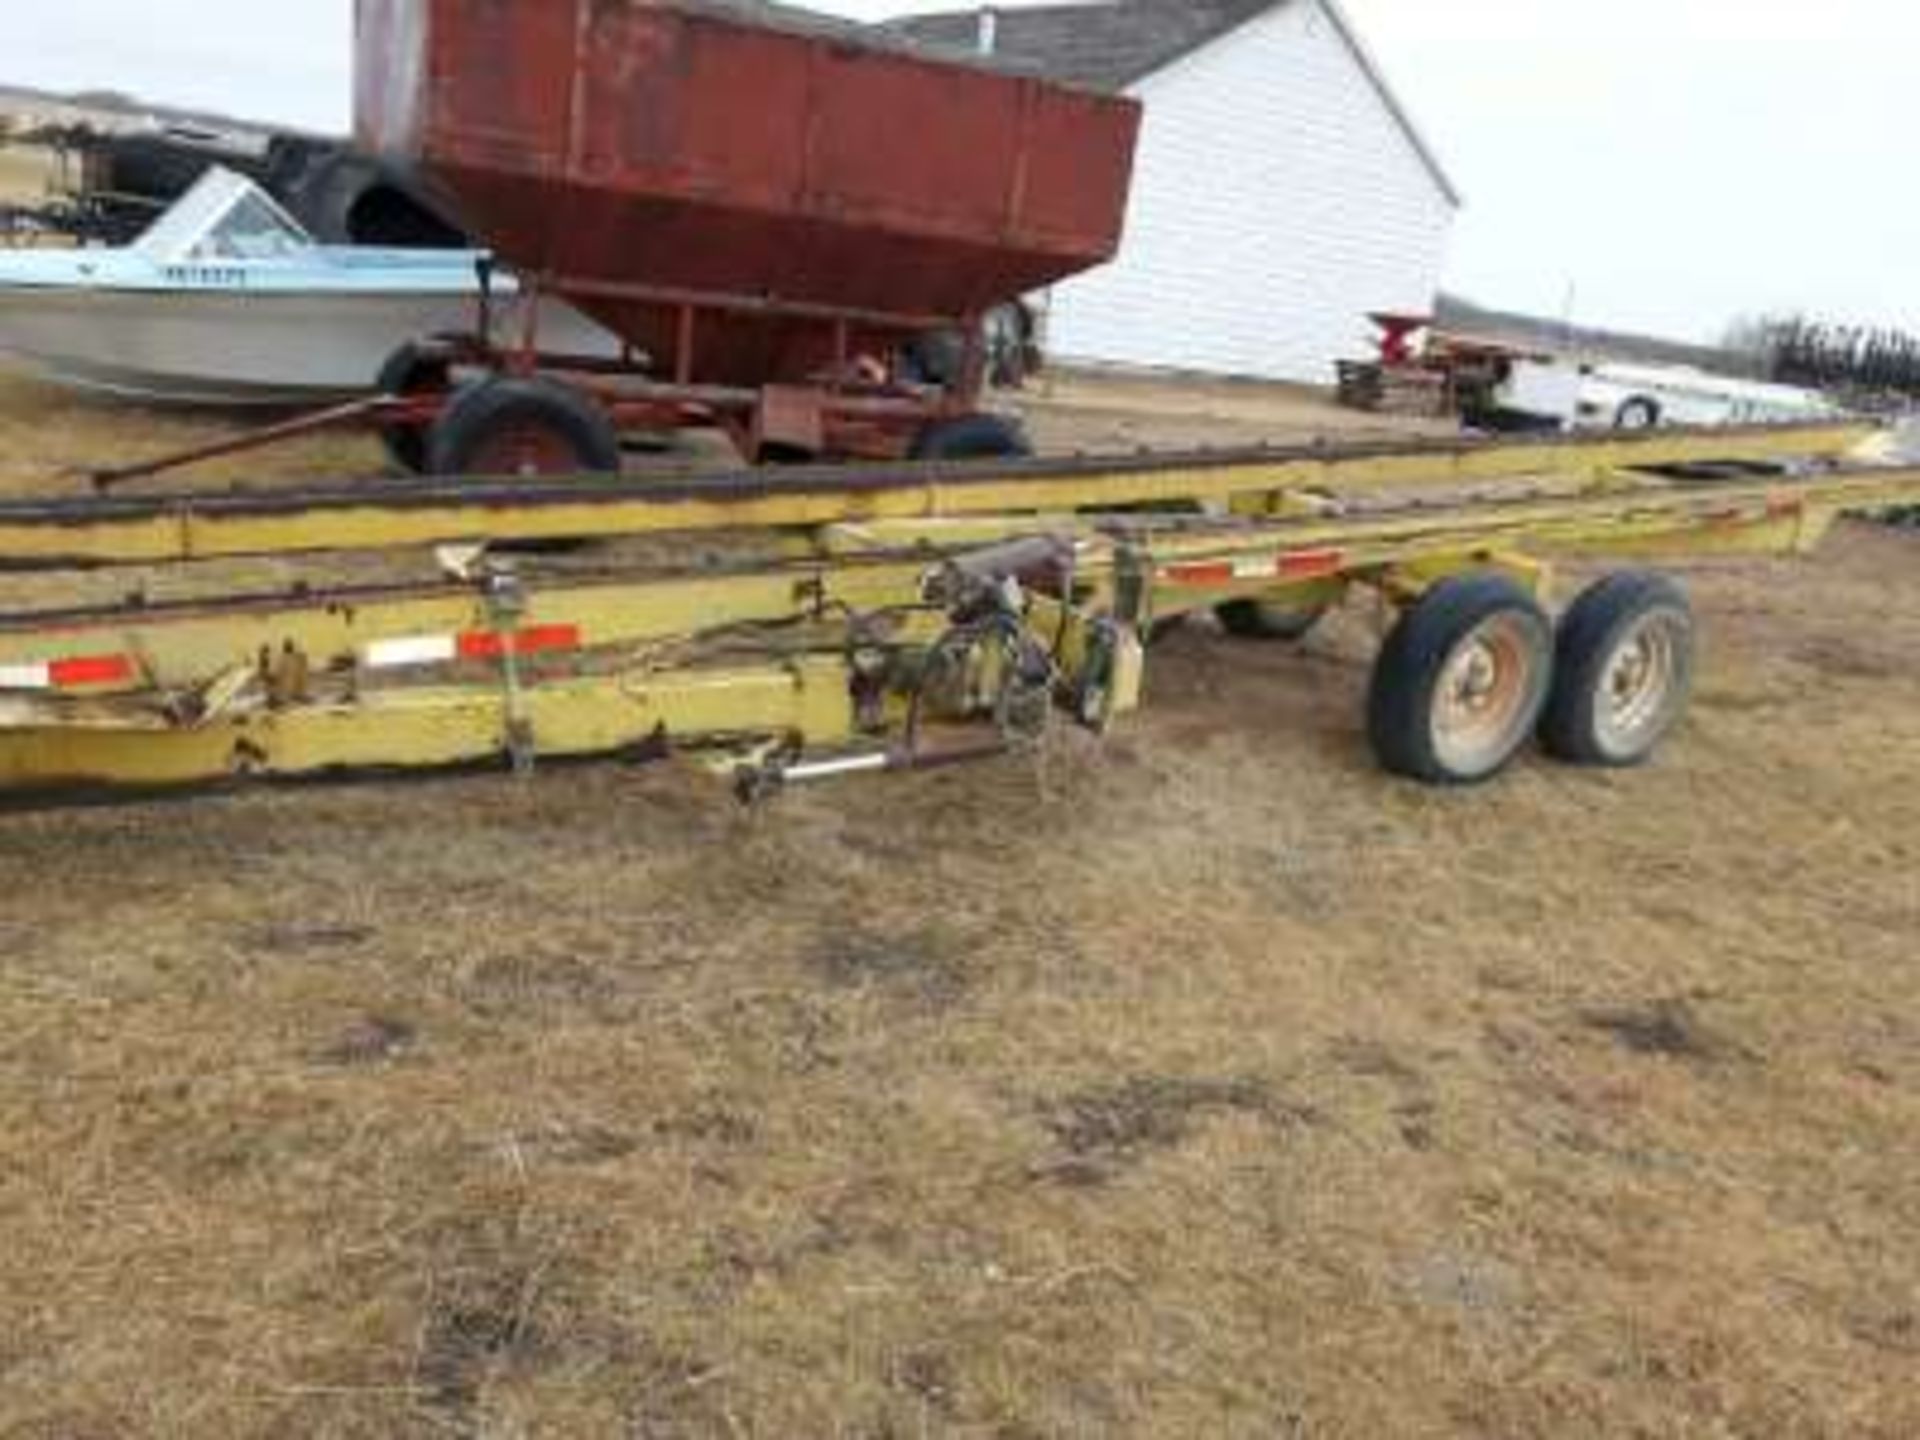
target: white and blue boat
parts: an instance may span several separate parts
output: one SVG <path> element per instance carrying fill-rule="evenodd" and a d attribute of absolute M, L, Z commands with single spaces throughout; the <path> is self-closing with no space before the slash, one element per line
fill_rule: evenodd
<path fill-rule="evenodd" d="M 319 245 L 267 192 L 246 177 L 216 166 L 130 246 L 112 249 L 0 251 L 0 353 L 60 383 L 150 401 L 193 404 L 306 404 L 368 394 L 388 357 L 409 339 L 474 330 L 484 252 Z M 544 299 L 538 325 L 543 351 L 610 358 L 620 353 L 619 342 L 567 304 Z M 521 303 L 513 277 L 495 272 L 491 284 L 501 335 L 515 335 Z"/>

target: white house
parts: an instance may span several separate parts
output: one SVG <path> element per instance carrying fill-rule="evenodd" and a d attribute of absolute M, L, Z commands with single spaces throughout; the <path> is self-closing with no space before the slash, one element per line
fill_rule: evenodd
<path fill-rule="evenodd" d="M 1118 261 L 1052 292 L 1048 348 L 1062 360 L 1326 383 L 1338 358 L 1367 353 L 1370 311 L 1431 312 L 1460 196 L 1336 0 L 1106 0 L 1089 3 L 913 16 L 894 25 L 917 42 L 983 54 L 1063 80 L 1128 94 L 1145 102 L 1145 121 L 1125 241 Z"/>

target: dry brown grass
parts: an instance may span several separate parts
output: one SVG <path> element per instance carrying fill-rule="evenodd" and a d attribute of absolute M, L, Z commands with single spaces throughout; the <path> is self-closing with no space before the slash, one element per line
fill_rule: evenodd
<path fill-rule="evenodd" d="M 695 776 L 603 766 L 505 778 L 275 792 L 0 819 L 0 1434 L 55 1437 L 126 1435 L 1905 1436 L 1919 1432 L 1920 1127 L 1920 748 L 1918 538 L 1853 529 L 1817 564 L 1713 564 L 1691 574 L 1712 638 L 1697 716 L 1655 770 L 1610 778 L 1530 764 L 1482 794 L 1430 794 L 1377 776 L 1356 733 L 1370 618 L 1348 613 L 1301 650 L 1247 648 L 1195 627 L 1157 653 L 1150 710 L 1107 744 L 1062 735 L 1039 760 L 798 793 L 747 816 Z M 88 406 L 16 421 L 4 440 L 30 460 L 136 434 L 145 423 Z"/>
<path fill-rule="evenodd" d="M 1044 450 L 1127 450 L 1139 447 L 1224 446 L 1265 442 L 1300 443 L 1324 437 L 1364 439 L 1453 434 L 1455 430 L 1445 423 L 1394 416 L 1371 415 L 1329 406 L 1322 392 L 1299 386 L 1239 381 L 1213 381 L 1081 372 L 1062 369 L 1045 372 L 1032 383 L 1025 408 L 1036 440 Z"/>
<path fill-rule="evenodd" d="M 44 152 L 0 145 L 0 202 L 29 203 L 42 197 L 52 170 L 51 161 Z"/>
<path fill-rule="evenodd" d="M 33 379 L 16 369 L 0 368 L 0 495 L 84 493 L 88 487 L 78 472 L 89 468 L 134 463 L 223 439 L 240 428 L 285 418 L 284 412 L 182 410 L 132 404 L 107 396 L 65 389 Z M 243 454 L 203 463 L 187 475 L 189 484 L 266 486 L 318 478 L 380 473 L 386 461 L 376 440 L 361 430 L 328 432 L 263 453 Z M 144 485 L 177 484 L 171 477 Z"/>

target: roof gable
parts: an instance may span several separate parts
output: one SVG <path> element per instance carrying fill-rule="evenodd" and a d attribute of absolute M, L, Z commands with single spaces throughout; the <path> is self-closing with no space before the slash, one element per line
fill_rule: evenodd
<path fill-rule="evenodd" d="M 1287 0 L 1111 0 L 1107 3 L 1075 3 L 997 10 L 995 56 L 1031 65 L 1053 79 L 1118 91 Z M 981 12 L 977 9 L 909 17 L 891 22 L 889 26 L 917 41 L 942 48 L 975 52 Z"/>
<path fill-rule="evenodd" d="M 995 9 L 995 62 L 1032 70 L 1057 81 L 1120 92 L 1292 0 L 1080 0 L 1074 3 Z M 1447 199 L 1456 206 L 1462 202 L 1457 188 L 1336 0 L 1318 0 L 1350 51 Z M 888 22 L 885 27 L 931 49 L 977 58 L 982 6 L 966 10 L 904 17 Z"/>

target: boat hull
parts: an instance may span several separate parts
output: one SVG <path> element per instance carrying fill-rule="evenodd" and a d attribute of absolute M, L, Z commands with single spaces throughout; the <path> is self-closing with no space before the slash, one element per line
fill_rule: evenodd
<path fill-rule="evenodd" d="M 446 293 L 222 293 L 0 286 L 0 355 L 66 385 L 150 402 L 202 405 L 302 405 L 369 394 L 386 359 L 407 339 L 473 330 L 476 310 L 472 296 Z M 555 353 L 608 356 L 619 350 L 612 337 L 568 306 L 547 301 L 540 316 L 540 346 Z M 519 301 L 504 302 L 505 324 L 515 324 Z"/>

